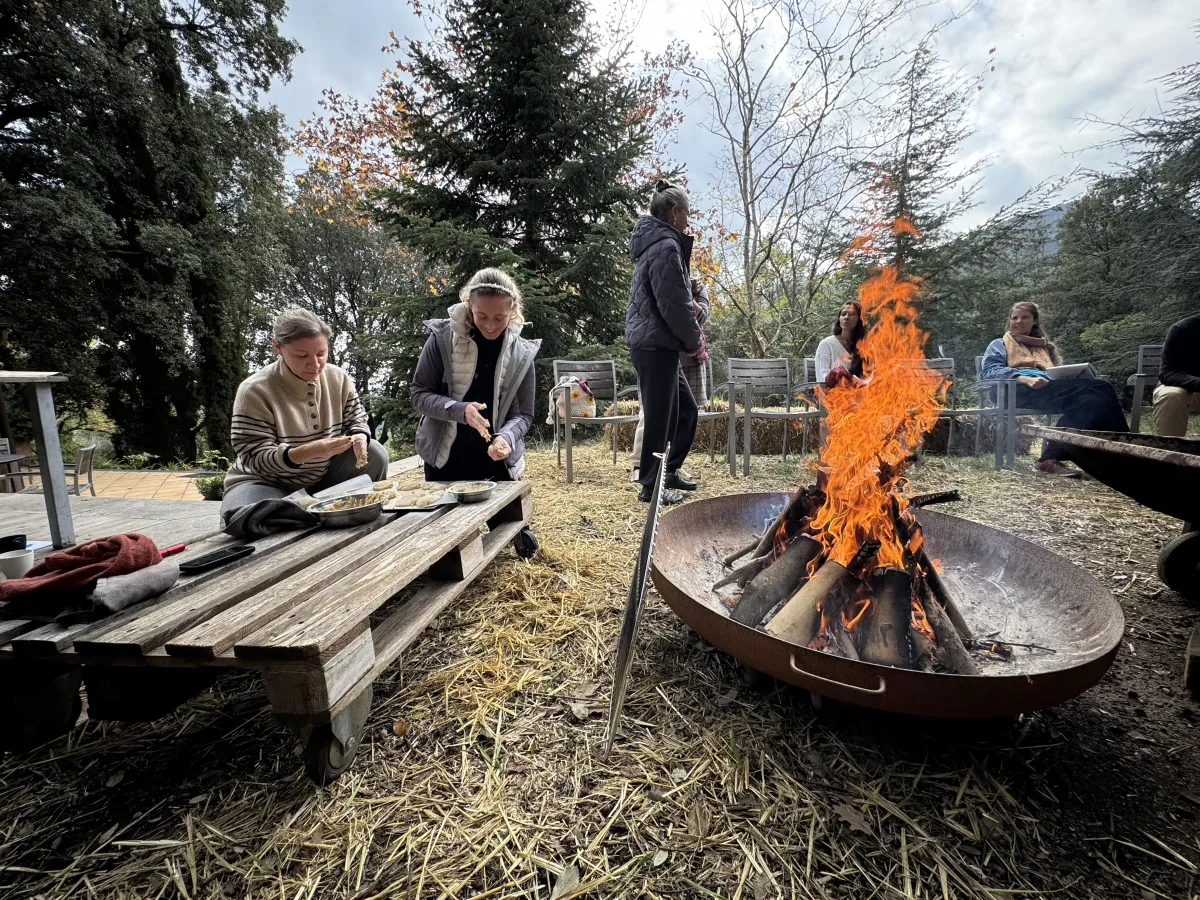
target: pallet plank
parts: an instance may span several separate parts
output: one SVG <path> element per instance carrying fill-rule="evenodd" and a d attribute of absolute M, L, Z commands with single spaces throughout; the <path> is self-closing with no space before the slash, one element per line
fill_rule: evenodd
<path fill-rule="evenodd" d="M 224 578 L 251 565 L 256 565 L 276 551 L 289 546 L 311 533 L 311 529 L 302 531 L 282 532 L 254 541 L 255 553 L 222 567 L 190 576 L 182 576 L 175 586 L 163 594 L 96 621 L 65 626 L 54 624 L 43 625 L 23 635 L 11 645 L 13 652 L 19 655 L 44 655 L 68 652 L 77 640 L 98 640 L 103 636 L 140 620 L 152 610 L 188 597 L 216 578 Z M 241 543 L 227 535 L 218 533 L 189 546 L 177 559 L 183 562 L 233 543 Z"/>
<path fill-rule="evenodd" d="M 229 573 L 227 577 L 215 578 L 200 588 L 142 611 L 136 618 L 96 635 L 75 639 L 74 648 L 79 654 L 100 655 L 140 655 L 193 626 L 308 567 L 312 561 L 354 542 L 380 527 L 386 521 L 381 519 L 355 528 L 340 530 L 318 530 L 259 561 Z"/>
<path fill-rule="evenodd" d="M 483 537 L 483 560 L 470 579 L 458 581 L 434 581 L 424 585 L 411 597 L 372 630 L 375 660 L 372 669 L 337 700 L 328 712 L 314 715 L 289 717 L 293 725 L 324 724 L 341 712 L 385 671 L 389 668 L 404 651 L 411 647 L 432 622 L 458 598 L 474 580 L 474 576 L 487 567 L 499 552 L 513 540 L 518 532 L 527 524 L 527 520 L 506 522 Z"/>
<path fill-rule="evenodd" d="M 424 530 L 419 539 L 400 543 L 375 559 L 368 570 L 354 573 L 333 584 L 253 636 L 234 645 L 235 656 L 247 659 L 302 659 L 335 648 L 357 629 L 380 606 L 430 568 L 431 564 L 458 546 L 483 524 L 529 492 L 529 484 L 519 482 L 498 485 L 494 496 L 482 503 L 459 506 Z"/>
<path fill-rule="evenodd" d="M 213 658 L 307 600 L 332 583 L 372 565 L 376 559 L 398 543 L 424 529 L 450 513 L 451 507 L 440 507 L 424 513 L 410 513 L 398 518 L 368 535 L 335 551 L 327 548 L 320 559 L 264 588 L 243 602 L 219 610 L 186 630 L 180 629 L 165 644 L 170 656 L 192 658 Z"/>

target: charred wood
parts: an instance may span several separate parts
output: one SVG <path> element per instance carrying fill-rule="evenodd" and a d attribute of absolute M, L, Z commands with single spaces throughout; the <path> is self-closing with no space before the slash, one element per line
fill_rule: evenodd
<path fill-rule="evenodd" d="M 873 593 L 872 608 L 868 619 L 864 624 L 866 631 L 862 644 L 861 657 L 864 661 L 896 667 L 912 668 L 913 650 L 909 638 L 909 624 L 911 617 L 912 581 L 907 571 L 899 568 L 888 567 L 876 569 L 872 575 L 871 584 Z"/>
<path fill-rule="evenodd" d="M 724 568 L 729 568 L 736 561 L 757 548 L 761 538 L 756 536 L 753 540 L 743 547 L 727 556 L 722 560 Z"/>
<path fill-rule="evenodd" d="M 736 582 L 741 586 L 745 585 L 747 581 L 752 580 L 760 572 L 771 564 L 770 554 L 758 557 L 739 567 L 713 585 L 714 591 L 729 584 Z"/>
<path fill-rule="evenodd" d="M 978 668 L 970 657 L 962 639 L 945 611 L 930 591 L 925 590 L 927 583 L 922 578 L 918 584 L 918 595 L 927 619 L 938 641 L 939 653 L 945 666 L 956 674 L 967 675 L 980 675 Z"/>
<path fill-rule="evenodd" d="M 807 535 L 801 535 L 791 542 L 782 555 L 763 569 L 749 582 L 730 613 L 730 618 L 742 624 L 757 628 L 772 608 L 792 594 L 807 577 L 809 563 L 818 556 L 822 549 L 820 543 Z"/>
<path fill-rule="evenodd" d="M 756 558 L 772 550 L 780 528 L 787 522 L 789 533 L 799 533 L 802 529 L 803 523 L 815 513 L 825 501 L 825 493 L 818 488 L 812 486 L 799 488 L 771 526 L 767 530 L 751 552 Z"/>
<path fill-rule="evenodd" d="M 831 560 L 826 561 L 774 617 L 766 625 L 767 632 L 799 646 L 808 646 L 816 637 L 821 624 L 822 610 L 828 622 L 838 616 L 857 580 L 859 571 L 865 568 L 878 551 L 881 543 L 870 539 L 862 545 L 847 567 Z"/>
<path fill-rule="evenodd" d="M 928 555 L 921 539 L 920 546 L 915 550 L 908 549 L 928 587 L 952 623 L 962 640 L 969 640 L 974 636 Z M 898 505 L 893 502 L 893 518 L 895 530 L 903 547 L 909 548 L 915 537 L 921 537 L 919 522 L 911 524 L 899 510 Z"/>
<path fill-rule="evenodd" d="M 948 490 L 918 495 L 909 498 L 909 504 L 911 507 L 922 508 L 943 503 L 958 502 L 962 500 L 961 493 L 957 490 Z"/>

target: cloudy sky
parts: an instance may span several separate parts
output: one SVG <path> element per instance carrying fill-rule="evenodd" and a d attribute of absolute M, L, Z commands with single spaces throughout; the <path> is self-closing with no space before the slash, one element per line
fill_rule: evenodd
<path fill-rule="evenodd" d="M 974 111 L 976 136 L 964 152 L 991 156 L 994 160 L 984 180 L 978 217 L 985 216 L 1035 183 L 1081 166 L 1099 168 L 1112 161 L 1112 151 L 1089 150 L 1106 136 L 1104 130 L 1080 123 L 1089 114 L 1109 121 L 1155 111 L 1162 97 L 1158 77 L 1200 58 L 1200 43 L 1196 31 L 1200 7 L 1192 0 L 982 0 L 941 35 L 937 50 L 953 67 L 979 72 L 993 46 L 996 71 L 989 74 Z M 366 99 L 375 89 L 388 60 L 380 51 L 390 30 L 401 36 L 424 36 L 424 30 L 403 0 L 291 0 L 284 30 L 305 48 L 295 61 L 293 81 L 270 92 L 291 125 L 314 114 L 323 88 Z M 711 53 L 716 40 L 710 25 L 717 0 L 648 0 L 633 39 L 645 49 L 655 49 L 674 37 L 686 41 L 701 58 Z M 709 110 L 695 89 L 674 155 L 686 168 L 694 191 L 715 180 L 718 144 L 705 130 Z M 929 18 L 962 9 L 963 4 L 937 0 Z M 606 16 L 616 0 L 596 0 L 598 18 Z M 921 22 L 912 22 L 913 33 L 923 31 Z"/>

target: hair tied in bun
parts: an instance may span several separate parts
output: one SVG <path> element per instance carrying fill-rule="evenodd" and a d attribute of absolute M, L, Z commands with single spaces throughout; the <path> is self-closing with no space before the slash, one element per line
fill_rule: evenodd
<path fill-rule="evenodd" d="M 656 184 L 656 191 L 661 192 L 666 190 L 673 186 L 670 183 L 663 180 L 659 180 Z"/>

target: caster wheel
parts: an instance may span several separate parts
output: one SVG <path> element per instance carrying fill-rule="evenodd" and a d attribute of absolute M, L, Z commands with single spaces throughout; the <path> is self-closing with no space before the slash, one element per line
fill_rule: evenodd
<path fill-rule="evenodd" d="M 358 739 L 353 740 L 347 749 L 334 734 L 331 725 L 314 727 L 306 743 L 304 750 L 304 763 L 306 773 L 313 782 L 320 786 L 326 786 L 334 781 L 350 767 L 357 753 Z"/>
<path fill-rule="evenodd" d="M 306 738 L 303 757 L 306 773 L 313 782 L 320 786 L 325 786 L 333 782 L 350 767 L 359 748 L 366 721 L 370 711 L 373 692 L 369 685 L 360 696 L 356 699 L 328 725 L 314 726 Z"/>
<path fill-rule="evenodd" d="M 82 668 L 76 667 L 48 667 L 12 673 L 15 680 L 10 686 L 7 679 L 0 679 L 0 721 L 6 722 L 6 729 L 0 729 L 0 752 L 26 752 L 72 731 L 78 720 L 83 707 L 80 689 L 82 682 Z"/>
<path fill-rule="evenodd" d="M 1165 546 L 1160 554 L 1157 569 L 1160 580 L 1170 588 L 1184 596 L 1193 599 L 1200 597 L 1200 531 L 1194 531 L 1177 536 Z"/>
<path fill-rule="evenodd" d="M 536 554 L 540 545 L 532 530 L 528 528 L 524 528 L 518 533 L 514 539 L 513 544 L 516 555 L 521 559 L 526 560 L 532 559 Z"/>

